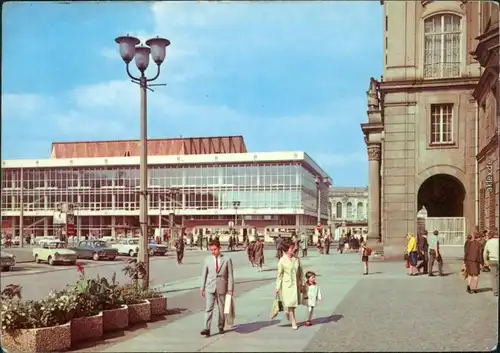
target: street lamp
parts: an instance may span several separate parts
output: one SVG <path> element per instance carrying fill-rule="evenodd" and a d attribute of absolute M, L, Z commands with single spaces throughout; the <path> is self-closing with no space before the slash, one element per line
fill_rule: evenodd
<path fill-rule="evenodd" d="M 237 228 L 238 222 L 238 209 L 240 205 L 240 201 L 233 201 L 233 203 L 232 203 L 235 210 L 235 233 Z M 236 233 L 236 238 L 238 244 L 239 241 L 239 237 L 238 233 Z"/>
<path fill-rule="evenodd" d="M 164 84 L 148 84 L 158 78 L 160 74 L 160 67 L 165 59 L 166 53 L 166 47 L 170 45 L 170 41 L 163 38 L 154 38 L 146 41 L 146 46 L 137 46 L 141 43 L 139 39 L 127 35 L 116 38 L 115 42 L 119 44 L 120 54 L 126 66 L 126 71 L 132 82 L 138 84 L 141 90 L 140 123 L 140 212 L 139 218 L 141 233 L 141 243 L 139 250 L 138 259 L 145 265 L 145 274 L 143 280 L 143 286 L 147 288 L 149 284 L 148 223 L 148 211 L 147 188 L 148 173 L 147 168 L 147 89 L 152 91 L 151 86 L 164 86 Z M 157 74 L 152 78 L 146 78 L 145 72 L 149 65 L 150 55 L 157 67 Z M 129 64 L 135 58 L 136 65 L 140 73 L 140 77 L 133 76 L 130 72 Z"/>

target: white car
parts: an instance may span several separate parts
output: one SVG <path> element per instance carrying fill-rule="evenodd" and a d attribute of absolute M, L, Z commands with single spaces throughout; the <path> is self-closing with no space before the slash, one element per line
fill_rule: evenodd
<path fill-rule="evenodd" d="M 117 249 L 119 254 L 124 255 L 135 256 L 138 254 L 139 248 L 139 239 L 137 238 L 124 238 L 126 239 L 121 239 L 116 243 L 111 245 L 112 248 Z"/>
<path fill-rule="evenodd" d="M 76 265 L 77 257 L 77 253 L 74 251 L 66 248 L 66 244 L 64 242 L 57 240 L 47 241 L 43 242 L 42 246 L 37 248 L 33 248 L 33 255 L 36 263 L 44 262 L 48 262 L 51 266 L 59 263 Z"/>
<path fill-rule="evenodd" d="M 56 241 L 57 240 L 55 236 L 43 236 L 41 237 L 35 237 L 34 242 L 35 245 L 41 246 L 46 242 Z"/>

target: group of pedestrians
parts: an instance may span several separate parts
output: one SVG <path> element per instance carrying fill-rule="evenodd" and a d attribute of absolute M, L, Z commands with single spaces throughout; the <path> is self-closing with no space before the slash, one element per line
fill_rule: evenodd
<path fill-rule="evenodd" d="M 408 276 L 416 276 L 420 274 L 427 275 L 431 277 L 435 276 L 434 271 L 434 264 L 437 263 L 438 267 L 438 273 L 440 276 L 444 276 L 443 269 L 443 260 L 440 249 L 439 233 L 436 229 L 431 236 L 426 230 L 417 236 L 411 233 L 407 235 L 407 248 L 405 254 L 405 258 L 407 262 L 409 271 Z"/>

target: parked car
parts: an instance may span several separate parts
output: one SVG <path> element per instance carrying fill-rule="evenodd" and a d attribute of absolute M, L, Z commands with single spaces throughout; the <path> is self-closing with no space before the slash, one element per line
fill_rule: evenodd
<path fill-rule="evenodd" d="M 64 242 L 57 240 L 53 240 L 51 241 L 44 241 L 40 247 L 33 249 L 33 254 L 36 263 L 47 262 L 51 265 L 54 265 L 59 263 L 68 264 L 76 264 L 77 256 L 76 252 L 70 249 L 66 248 L 66 244 Z"/>
<path fill-rule="evenodd" d="M 2 271 L 10 271 L 11 268 L 15 266 L 16 262 L 16 260 L 15 255 L 1 251 L 0 252 L 0 264 Z"/>
<path fill-rule="evenodd" d="M 69 249 L 76 252 L 77 258 L 86 259 L 92 259 L 96 261 L 103 259 L 114 260 L 118 254 L 118 250 L 109 246 L 105 241 L 101 240 L 85 240 L 79 242 L 77 246 Z"/>
<path fill-rule="evenodd" d="M 167 246 L 159 244 L 153 243 L 149 243 L 149 255 L 152 256 L 158 255 L 161 256 L 165 256 L 167 252 Z"/>
<path fill-rule="evenodd" d="M 37 245 L 41 247 L 45 242 L 49 242 L 57 240 L 55 236 L 44 236 L 40 237 L 35 237 L 34 240 L 34 244 Z"/>
<path fill-rule="evenodd" d="M 116 244 L 112 244 L 111 247 L 117 250 L 119 254 L 124 255 L 135 256 L 138 254 L 139 248 L 139 239 L 137 238 L 123 238 L 125 239 L 120 239 Z"/>

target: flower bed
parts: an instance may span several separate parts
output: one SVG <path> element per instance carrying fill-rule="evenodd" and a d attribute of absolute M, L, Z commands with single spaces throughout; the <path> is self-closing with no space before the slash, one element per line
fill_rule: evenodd
<path fill-rule="evenodd" d="M 134 304 L 128 304 L 128 320 L 130 326 L 137 323 L 146 322 L 151 320 L 151 310 L 149 301 L 145 300 L 141 302 Z"/>
<path fill-rule="evenodd" d="M 75 311 L 74 299 L 68 291 L 51 292 L 46 299 L 37 301 L 25 301 L 21 299 L 21 290 L 19 286 L 10 285 L 2 292 L 1 300 L 2 345 L 8 350 L 16 352 L 48 352 L 65 350 L 71 347 L 71 320 Z"/>
<path fill-rule="evenodd" d="M 99 314 L 91 316 L 85 316 L 71 319 L 71 340 L 72 344 L 79 342 L 91 340 L 96 340 L 100 339 L 103 335 L 103 314 L 101 311 Z"/>
<path fill-rule="evenodd" d="M 66 350 L 71 347 L 71 322 L 60 325 L 49 327 L 26 329 L 22 329 L 11 331 L 4 331 L 2 334 L 2 345 L 7 351 L 20 352 L 58 352 Z"/>
<path fill-rule="evenodd" d="M 110 332 L 119 330 L 123 330 L 129 326 L 129 313 L 127 305 L 124 305 L 119 308 L 115 309 L 103 310 L 102 315 L 103 313 L 103 332 Z"/>
<path fill-rule="evenodd" d="M 165 315 L 166 314 L 167 304 L 167 298 L 162 296 L 158 297 L 154 297 L 146 299 L 150 302 L 151 314 L 152 317 L 157 316 Z"/>

